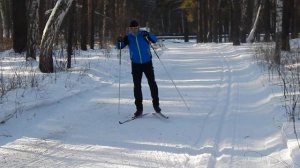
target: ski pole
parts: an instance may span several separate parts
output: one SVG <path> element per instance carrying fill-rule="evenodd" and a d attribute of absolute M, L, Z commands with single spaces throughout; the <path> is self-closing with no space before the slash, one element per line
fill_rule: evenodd
<path fill-rule="evenodd" d="M 165 71 L 169 78 L 172 82 L 177 92 L 181 99 L 184 103 L 188 111 L 190 111 L 190 109 L 181 93 L 180 92 L 176 84 L 172 78 L 172 77 L 168 71 L 162 60 L 160 58 L 153 46 L 152 46 L 150 41 L 147 36 L 145 37 L 148 42 L 150 45 L 155 54 L 162 65 Z"/>
<path fill-rule="evenodd" d="M 118 112 L 120 115 L 120 105 L 121 97 L 120 99 L 121 95 L 121 89 L 120 85 L 121 77 L 121 45 L 122 45 L 120 41 L 119 43 L 119 53 L 120 51 L 119 56 L 119 81 L 118 96 Z"/>

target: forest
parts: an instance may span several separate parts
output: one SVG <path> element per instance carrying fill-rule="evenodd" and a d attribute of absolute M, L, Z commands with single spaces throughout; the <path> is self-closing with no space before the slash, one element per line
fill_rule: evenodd
<path fill-rule="evenodd" d="M 150 31 L 160 36 L 182 36 L 186 42 L 191 38 L 196 38 L 197 43 L 202 43 L 213 42 L 217 43 L 226 42 L 231 42 L 235 45 L 239 45 L 246 42 L 276 42 L 276 54 L 274 54 L 274 61 L 280 64 L 280 50 L 290 51 L 289 40 L 290 39 L 299 37 L 300 27 L 299 21 L 300 15 L 300 1 L 296 0 L 59 0 L 55 1 L 51 0 L 0 0 L 0 50 L 4 50 L 13 48 L 15 52 L 20 53 L 26 51 L 26 59 L 39 57 L 39 67 L 42 73 L 50 73 L 54 71 L 53 64 L 53 48 L 60 43 L 64 43 L 67 51 L 68 67 L 71 67 L 71 62 L 72 50 L 77 49 L 85 50 L 98 46 L 103 49 L 114 43 L 117 37 L 126 33 L 130 20 L 135 19 L 139 21 L 141 26 L 149 28 Z"/>

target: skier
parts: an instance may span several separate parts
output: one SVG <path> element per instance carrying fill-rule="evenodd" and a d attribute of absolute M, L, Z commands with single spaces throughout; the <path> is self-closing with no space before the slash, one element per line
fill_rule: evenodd
<path fill-rule="evenodd" d="M 143 100 L 141 84 L 142 78 L 143 72 L 148 80 L 148 84 L 150 88 L 152 100 L 153 107 L 156 113 L 160 113 L 161 109 L 159 106 L 158 88 L 155 79 L 154 71 L 152 61 L 152 57 L 150 49 L 150 42 L 154 43 L 158 42 L 156 36 L 146 31 L 139 30 L 139 23 L 135 20 L 131 20 L 129 27 L 129 32 L 123 38 L 122 36 L 118 37 L 116 45 L 118 49 L 122 49 L 128 45 L 129 46 L 131 62 L 133 82 L 134 84 L 134 95 L 135 99 L 136 111 L 134 114 L 135 117 L 141 116 L 143 113 Z"/>

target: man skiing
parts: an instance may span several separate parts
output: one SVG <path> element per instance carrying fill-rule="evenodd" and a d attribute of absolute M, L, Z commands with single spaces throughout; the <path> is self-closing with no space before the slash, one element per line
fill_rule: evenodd
<path fill-rule="evenodd" d="M 134 114 L 135 117 L 141 116 L 143 113 L 143 100 L 141 84 L 143 73 L 144 73 L 148 81 L 148 84 L 150 88 L 153 106 L 154 110 L 158 113 L 162 112 L 159 106 L 158 88 L 155 79 L 154 71 L 152 61 L 152 57 L 150 49 L 150 42 L 154 43 L 158 42 L 156 36 L 146 31 L 139 30 L 139 23 L 135 20 L 131 20 L 129 27 L 129 32 L 123 37 L 120 36 L 117 40 L 117 44 L 116 45 L 118 49 L 122 49 L 128 45 L 129 46 L 131 63 L 132 69 L 132 74 L 134 86 L 134 95 L 135 99 L 136 111 Z"/>

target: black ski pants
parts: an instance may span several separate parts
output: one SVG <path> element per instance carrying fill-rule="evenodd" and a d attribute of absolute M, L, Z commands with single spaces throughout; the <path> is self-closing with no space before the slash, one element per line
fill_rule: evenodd
<path fill-rule="evenodd" d="M 159 106 L 158 88 L 156 83 L 155 78 L 153 66 L 152 61 L 142 64 L 138 64 L 132 63 L 132 73 L 134 86 L 134 90 L 135 104 L 138 111 L 142 111 L 143 109 L 143 103 L 142 105 L 143 100 L 142 89 L 141 85 L 143 73 L 144 73 L 147 79 L 149 87 L 150 87 L 151 94 L 153 106 Z"/>

